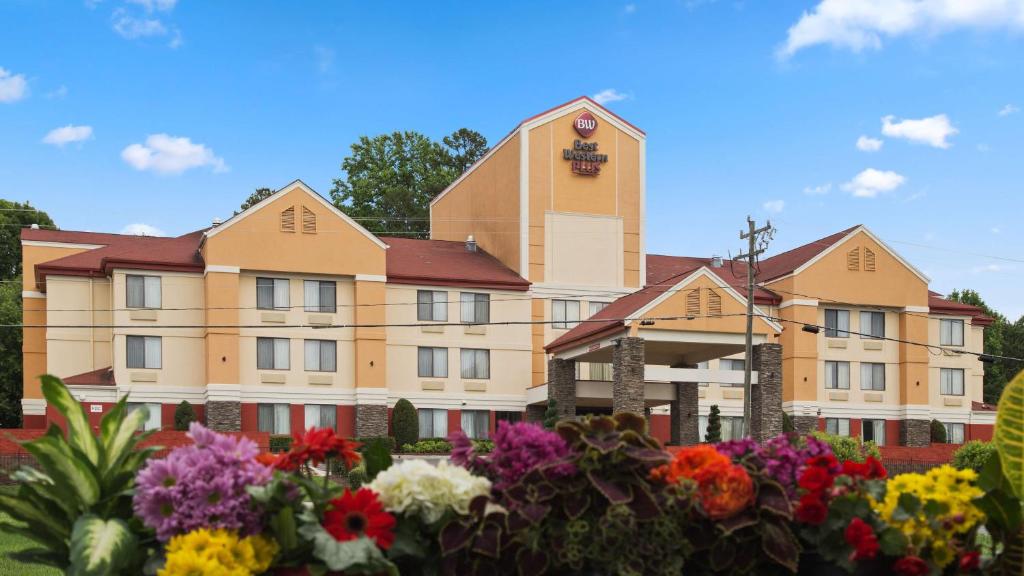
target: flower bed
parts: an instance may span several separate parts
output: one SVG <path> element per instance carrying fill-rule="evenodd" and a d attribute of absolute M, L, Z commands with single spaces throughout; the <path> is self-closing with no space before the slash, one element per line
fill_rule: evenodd
<path fill-rule="evenodd" d="M 491 451 L 458 433 L 449 438 L 452 462 L 391 461 L 391 447 L 386 441 L 367 441 L 364 447 L 327 429 L 311 429 L 291 440 L 289 450 L 271 454 L 244 437 L 216 434 L 193 422 L 189 445 L 177 447 L 164 459 L 149 458 L 156 450 L 140 446 L 147 436 L 136 432 L 145 411 L 127 412 L 124 399 L 104 417 L 99 437 L 93 436 L 84 411 L 57 379 L 44 378 L 46 400 L 66 417 L 67 434 L 53 432 L 23 444 L 40 466 L 17 472 L 18 496 L 0 495 L 0 509 L 28 525 L 15 530 L 39 544 L 17 557 L 85 575 L 288 574 L 773 574 L 866 573 L 888 574 L 1021 573 L 1021 492 L 1024 374 L 1008 387 L 996 432 L 997 455 L 987 460 L 982 471 L 939 466 L 924 473 L 890 476 L 874 455 L 840 462 L 827 442 L 790 433 L 760 443 L 744 440 L 679 448 L 671 454 L 647 433 L 644 417 L 627 413 L 559 423 L 555 432 L 527 423 L 499 423 Z M 343 469 L 351 485 L 346 487 L 312 471 L 321 465 Z"/>

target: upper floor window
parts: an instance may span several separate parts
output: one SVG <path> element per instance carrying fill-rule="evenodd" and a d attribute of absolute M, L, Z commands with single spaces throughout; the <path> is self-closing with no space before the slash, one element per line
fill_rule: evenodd
<path fill-rule="evenodd" d="M 147 403 L 129 402 L 127 405 L 127 410 L 129 414 L 144 407 L 147 411 L 147 420 L 142 423 L 140 429 L 146 431 L 162 429 L 162 407 L 160 403 Z"/>
<path fill-rule="evenodd" d="M 289 280 L 278 278 L 263 278 L 259 277 L 256 279 L 257 299 L 257 308 L 270 310 L 275 309 L 288 309 L 290 306 L 289 291 Z"/>
<path fill-rule="evenodd" d="M 842 436 L 850 436 L 850 420 L 842 418 L 825 418 L 826 429 L 825 430 L 828 434 Z"/>
<path fill-rule="evenodd" d="M 158 276 L 126 275 L 126 304 L 128 308 L 161 308 L 161 278 Z"/>
<path fill-rule="evenodd" d="M 490 374 L 489 350 L 483 349 L 461 349 L 461 377 L 465 379 L 488 379 Z"/>
<path fill-rule="evenodd" d="M 336 313 L 336 281 L 305 280 L 304 283 L 304 305 L 305 311 L 309 312 Z"/>
<path fill-rule="evenodd" d="M 870 390 L 885 391 L 885 363 L 861 363 L 861 390 Z"/>
<path fill-rule="evenodd" d="M 839 361 L 825 361 L 825 389 L 849 389 L 850 385 L 850 363 Z"/>
<path fill-rule="evenodd" d="M 964 346 L 964 321 L 961 319 L 942 319 L 940 322 L 940 345 L 957 346 Z"/>
<path fill-rule="evenodd" d="M 126 364 L 127 368 L 156 369 L 160 369 L 162 362 L 162 338 L 154 336 L 126 336 L 127 345 Z"/>
<path fill-rule="evenodd" d="M 590 301 L 588 305 L 589 305 L 589 314 L 588 318 L 593 316 L 605 308 L 610 304 L 606 302 L 600 302 Z"/>
<path fill-rule="evenodd" d="M 612 372 L 612 363 L 589 363 L 589 370 L 590 380 L 599 381 L 610 381 L 613 379 Z"/>
<path fill-rule="evenodd" d="M 448 374 L 448 348 L 432 347 L 418 347 L 418 376 L 430 378 L 447 378 Z"/>
<path fill-rule="evenodd" d="M 306 371 L 327 372 L 335 372 L 337 368 L 337 344 L 335 341 L 323 340 L 304 340 L 304 366 Z"/>
<path fill-rule="evenodd" d="M 825 336 L 835 338 L 846 338 L 849 336 L 850 322 L 850 314 L 849 310 L 825 309 Z"/>
<path fill-rule="evenodd" d="M 719 370 L 740 371 L 745 370 L 745 360 L 741 359 L 730 359 L 726 358 L 719 361 Z"/>
<path fill-rule="evenodd" d="M 940 394 L 947 395 L 964 395 L 964 369 L 940 368 Z"/>
<path fill-rule="evenodd" d="M 429 321 L 446 322 L 448 318 L 447 313 L 447 292 L 443 291 L 417 290 L 417 321 Z"/>
<path fill-rule="evenodd" d="M 290 340 L 285 338 L 275 338 L 259 337 L 257 340 L 257 369 L 261 369 L 288 370 L 290 366 Z"/>
<path fill-rule="evenodd" d="M 489 323 L 489 295 L 485 293 L 468 293 L 464 292 L 460 294 L 461 314 L 461 321 L 464 323 Z"/>
<path fill-rule="evenodd" d="M 571 300 L 556 300 L 551 300 L 552 312 L 552 327 L 556 329 L 570 329 L 578 325 L 580 318 L 580 305 L 579 301 Z"/>
<path fill-rule="evenodd" d="M 860 314 L 860 336 L 863 338 L 872 338 L 876 339 L 885 337 L 885 315 L 883 312 L 871 311 L 862 311 Z"/>

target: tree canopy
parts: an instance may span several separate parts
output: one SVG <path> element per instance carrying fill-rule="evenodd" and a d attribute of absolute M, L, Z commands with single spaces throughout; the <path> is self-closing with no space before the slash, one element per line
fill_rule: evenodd
<path fill-rule="evenodd" d="M 429 204 L 431 200 L 488 151 L 487 142 L 481 134 L 462 127 L 437 143 L 419 132 L 408 131 L 372 136 L 362 136 L 351 147 L 351 154 L 341 162 L 344 177 L 336 179 L 330 194 L 334 204 L 375 234 L 419 238 L 429 237 Z"/>
<path fill-rule="evenodd" d="M 953 290 L 947 297 L 951 300 L 979 307 L 993 319 L 993 323 L 985 329 L 983 350 L 985 354 L 1019 358 L 1024 357 L 1024 315 L 1014 323 L 997 311 L 988 306 L 977 291 L 969 289 Z M 1024 367 L 1021 363 L 999 359 L 985 365 L 984 386 L 984 401 L 990 403 L 997 402 L 1006 384 Z"/>
<path fill-rule="evenodd" d="M 54 222 L 45 212 L 38 210 L 28 202 L 24 203 L 0 199 L 0 279 L 10 279 L 21 274 L 21 256 L 20 229 L 35 223 L 44 228 L 54 228 Z"/>
<path fill-rule="evenodd" d="M 240 212 L 245 210 L 271 196 L 275 192 L 271 188 L 265 187 L 258 187 L 240 206 L 240 210 L 235 212 L 236 216 Z"/>

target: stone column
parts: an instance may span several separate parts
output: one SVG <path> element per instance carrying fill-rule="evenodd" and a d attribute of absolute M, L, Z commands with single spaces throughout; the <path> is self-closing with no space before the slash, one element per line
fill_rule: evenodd
<path fill-rule="evenodd" d="M 792 416 L 794 427 L 796 432 L 802 435 L 806 435 L 818 430 L 818 416 Z"/>
<path fill-rule="evenodd" d="M 930 446 L 931 440 L 930 425 L 930 421 L 926 420 L 914 420 L 901 420 L 899 425 L 900 435 L 900 445 L 914 447 L 923 447 Z"/>
<path fill-rule="evenodd" d="M 700 442 L 701 431 L 699 430 L 698 405 L 698 383 L 682 382 L 674 382 L 675 390 L 675 397 L 671 403 L 671 444 L 676 445 L 692 445 Z"/>
<path fill-rule="evenodd" d="M 236 401 L 207 401 L 205 405 L 205 412 L 206 424 L 209 429 L 220 432 L 234 432 L 241 431 L 241 403 Z"/>
<path fill-rule="evenodd" d="M 547 407 L 543 404 L 535 404 L 526 406 L 526 420 L 529 422 L 541 423 L 543 422 Z"/>
<path fill-rule="evenodd" d="M 626 412 L 642 414 L 645 405 L 644 374 L 645 358 L 644 339 L 637 337 L 624 337 L 619 339 L 613 350 L 613 372 L 612 403 L 613 413 Z"/>
<path fill-rule="evenodd" d="M 555 398 L 558 419 L 574 419 L 576 415 L 576 384 L 575 361 L 555 358 L 551 358 L 548 362 L 548 398 Z"/>
<path fill-rule="evenodd" d="M 382 404 L 357 404 L 355 407 L 355 435 L 362 438 L 383 437 L 388 436 L 388 417 L 387 406 Z"/>
<path fill-rule="evenodd" d="M 752 439 L 760 441 L 774 437 L 782 433 L 782 348 L 780 344 L 766 344 L 753 346 L 752 369 L 758 373 L 758 383 L 751 386 L 751 420 L 749 427 Z"/>

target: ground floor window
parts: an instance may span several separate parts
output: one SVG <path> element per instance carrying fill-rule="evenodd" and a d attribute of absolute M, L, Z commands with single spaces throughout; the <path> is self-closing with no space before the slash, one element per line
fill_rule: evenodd
<path fill-rule="evenodd" d="M 422 408 L 417 410 L 419 423 L 419 436 L 421 439 L 432 438 L 446 438 L 448 435 L 448 414 L 446 409 L 438 409 Z"/>
<path fill-rule="evenodd" d="M 720 417 L 721 429 L 721 437 L 722 441 L 737 440 L 744 437 L 743 431 L 744 421 L 743 417 L 732 417 L 725 416 Z"/>
<path fill-rule="evenodd" d="M 835 418 L 826 418 L 825 421 L 826 425 L 825 430 L 829 435 L 850 436 L 850 423 L 849 419 Z"/>
<path fill-rule="evenodd" d="M 266 404 L 262 403 L 258 405 L 258 431 L 274 434 L 290 434 L 290 405 L 281 403 L 271 404 Z"/>
<path fill-rule="evenodd" d="M 143 423 L 140 429 L 146 431 L 162 429 L 162 424 L 161 403 L 142 403 L 128 402 L 127 407 L 128 414 L 143 407 L 148 410 L 148 418 Z"/>
<path fill-rule="evenodd" d="M 885 445 L 885 421 L 876 419 L 864 419 L 862 422 L 862 439 L 865 441 L 874 441 L 876 445 L 880 446 Z"/>
<path fill-rule="evenodd" d="M 708 420 L 708 416 L 698 416 L 698 434 L 700 442 L 706 441 L 707 433 Z"/>
<path fill-rule="evenodd" d="M 310 404 L 306 404 L 304 408 L 305 412 L 305 427 L 307 430 L 311 428 L 329 428 L 333 430 L 337 430 L 337 411 L 335 405 Z"/>
<path fill-rule="evenodd" d="M 514 411 L 496 411 L 494 414 L 496 423 L 503 421 L 507 422 L 511 424 L 514 423 L 521 422 L 523 418 L 523 413 Z"/>
<path fill-rule="evenodd" d="M 486 439 L 489 435 L 489 411 L 483 410 L 463 410 L 461 413 L 461 422 L 462 430 L 469 438 L 478 439 Z"/>
<path fill-rule="evenodd" d="M 962 423 L 944 423 L 947 436 L 947 443 L 954 444 L 963 444 L 965 439 L 965 425 Z"/>

